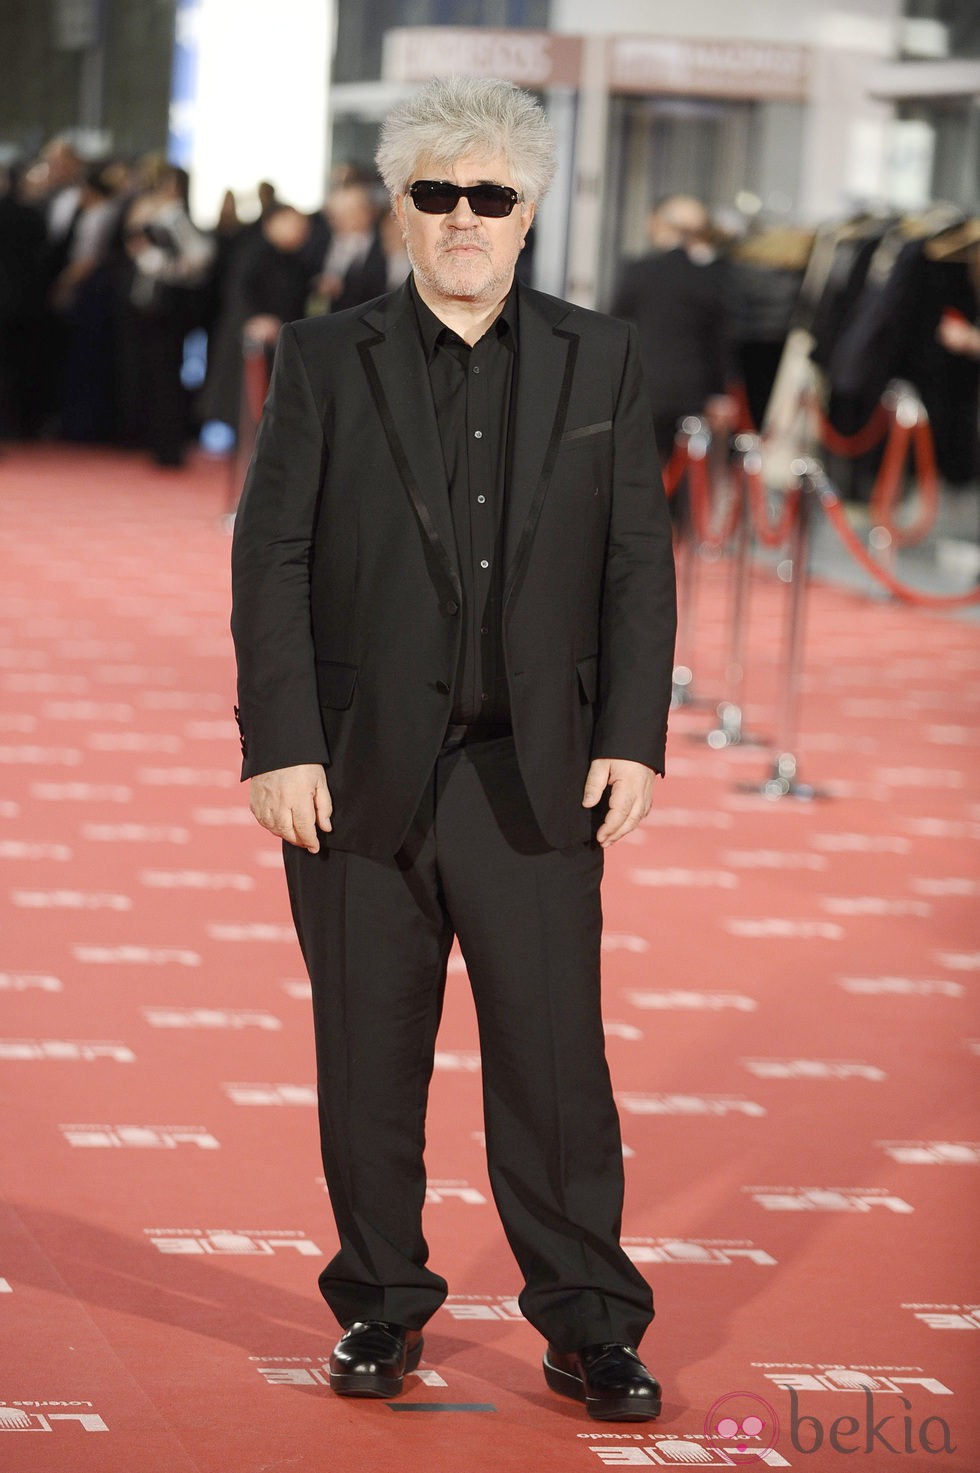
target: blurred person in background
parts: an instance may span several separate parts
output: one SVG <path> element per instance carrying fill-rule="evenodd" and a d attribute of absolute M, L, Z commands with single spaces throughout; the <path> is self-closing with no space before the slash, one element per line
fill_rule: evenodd
<path fill-rule="evenodd" d="M 761 429 L 783 351 L 793 319 L 813 241 L 813 231 L 787 226 L 757 229 L 733 246 L 729 258 L 731 289 L 731 330 L 752 428 Z"/>
<path fill-rule="evenodd" d="M 326 202 L 326 215 L 330 230 L 330 240 L 314 290 L 315 306 L 321 310 L 340 311 L 367 301 L 383 292 L 387 285 L 387 264 L 379 229 L 380 209 L 371 186 L 362 182 L 340 184 L 331 191 Z"/>
<path fill-rule="evenodd" d="M 207 376 L 198 401 L 199 415 L 205 421 L 216 421 L 238 431 L 244 337 L 267 346 L 271 357 L 282 323 L 302 317 L 318 263 L 313 246 L 314 232 L 310 217 L 278 201 L 252 226 L 247 226 L 237 240 L 222 285 L 222 302 L 209 344 Z"/>
<path fill-rule="evenodd" d="M 691 196 L 676 194 L 660 199 L 649 215 L 647 229 L 651 252 L 626 266 L 614 294 L 611 314 L 635 323 L 639 336 L 641 359 L 653 409 L 657 448 L 663 466 L 672 456 L 678 421 L 688 415 L 703 417 L 714 433 L 723 434 L 735 427 L 739 407 L 727 391 L 732 365 L 726 264 L 711 245 L 711 220 L 704 204 Z"/>
<path fill-rule="evenodd" d="M 184 170 L 164 164 L 149 168 L 150 183 L 128 205 L 122 227 L 127 265 L 122 277 L 119 372 L 124 438 L 127 444 L 148 450 L 160 467 L 179 467 L 183 462 L 190 430 L 189 398 L 181 380 L 184 340 L 202 313 L 201 293 L 216 254 L 215 242 L 194 227 L 188 212 L 188 176 Z"/>
<path fill-rule="evenodd" d="M 46 143 L 23 176 L 22 199 L 38 209 L 44 222 L 45 240 L 40 262 L 46 296 L 68 263 L 74 232 L 81 209 L 85 164 L 73 145 L 65 138 L 57 137 Z M 59 405 L 67 342 L 65 323 L 50 301 L 46 301 L 32 349 L 36 374 L 34 417 L 38 434 L 53 437 L 59 432 Z"/>
<path fill-rule="evenodd" d="M 19 197 L 17 169 L 0 167 L 0 439 L 23 439 L 38 433 L 43 401 L 39 393 L 42 364 L 39 348 L 45 305 L 45 275 L 43 258 L 47 239 L 42 212 Z"/>
<path fill-rule="evenodd" d="M 41 211 L 44 219 L 47 241 L 47 266 L 49 278 L 54 281 L 66 262 L 72 234 L 81 203 L 86 165 L 76 150 L 65 138 L 55 138 L 44 145 L 36 161 L 25 174 L 23 194 L 26 201 L 35 204 Z"/>
<path fill-rule="evenodd" d="M 50 289 L 49 301 L 64 324 L 65 344 L 59 397 L 61 437 L 69 441 L 93 443 L 110 440 L 114 427 L 115 336 L 114 331 L 115 307 L 111 254 L 126 202 L 116 192 L 126 175 L 106 162 L 87 166 L 66 263 Z"/>
<path fill-rule="evenodd" d="M 980 472 L 976 417 L 979 365 L 963 347 L 970 339 L 957 325 L 977 323 L 980 280 L 975 262 L 980 244 L 980 220 L 949 217 L 950 207 L 936 204 L 922 213 L 896 220 L 875 251 L 865 280 L 834 345 L 828 368 L 832 409 L 846 414 L 845 423 L 857 428 L 867 422 L 890 379 L 907 380 L 915 387 L 929 416 L 939 471 L 950 488 L 973 486 Z"/>

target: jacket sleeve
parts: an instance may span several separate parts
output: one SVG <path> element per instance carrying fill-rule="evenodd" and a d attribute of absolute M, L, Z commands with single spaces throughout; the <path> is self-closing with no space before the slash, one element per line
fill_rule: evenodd
<path fill-rule="evenodd" d="M 613 424 L 613 486 L 601 612 L 599 705 L 593 747 L 594 756 L 639 761 L 663 774 L 667 721 L 671 695 L 676 627 L 676 598 L 671 525 L 658 464 L 649 398 L 641 373 L 636 329 L 630 326 Z"/>
<path fill-rule="evenodd" d="M 319 710 L 310 607 L 310 584 L 313 537 L 327 451 L 321 421 L 293 328 L 287 323 L 280 333 L 269 392 L 237 514 L 232 549 L 232 628 L 238 665 L 238 718 L 244 759 L 242 777 L 303 763 L 329 763 L 329 753 Z"/>

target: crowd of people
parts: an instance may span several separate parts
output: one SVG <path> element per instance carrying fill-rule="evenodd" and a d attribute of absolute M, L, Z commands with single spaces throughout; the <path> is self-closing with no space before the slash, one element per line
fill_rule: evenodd
<path fill-rule="evenodd" d="M 158 156 L 86 162 L 65 139 L 54 139 L 34 159 L 0 177 L 0 439 L 44 438 L 141 448 L 162 466 L 178 466 L 203 425 L 214 448 L 231 448 L 240 423 L 243 339 L 272 349 L 282 322 L 358 305 L 398 285 L 410 269 L 401 235 L 376 175 L 354 163 L 336 166 L 323 207 L 309 215 L 280 200 L 272 183 L 258 184 L 258 215 L 245 221 L 232 191 L 226 193 L 215 228 L 203 231 L 190 218 L 187 174 Z M 970 482 L 980 471 L 976 429 L 980 230 L 959 212 L 942 206 L 911 219 L 863 214 L 816 230 L 788 227 L 724 236 L 699 199 L 674 194 L 656 203 L 648 219 L 649 253 L 622 267 L 607 308 L 637 325 L 661 458 L 668 459 L 678 418 L 700 414 L 717 433 L 762 422 L 793 326 L 807 329 L 806 350 L 823 376 L 828 413 L 843 433 L 853 433 L 868 416 L 890 376 L 911 379 L 932 415 L 941 466 L 952 485 Z M 533 231 L 518 274 L 530 273 Z M 189 355 L 189 341 L 207 346 Z"/>
<path fill-rule="evenodd" d="M 84 161 L 66 140 L 48 142 L 37 158 L 0 179 L 0 437 L 108 444 L 144 450 L 161 466 L 180 466 L 193 435 L 208 421 L 227 426 L 229 439 L 238 425 L 243 335 L 272 345 L 283 321 L 358 304 L 400 283 L 409 265 L 374 176 L 349 165 L 336 169 L 322 209 L 308 215 L 279 199 L 272 183 L 259 184 L 257 218 L 244 221 L 233 192 L 226 193 L 215 229 L 203 231 L 190 218 L 188 174 L 155 154 L 136 160 Z M 206 335 L 206 372 L 187 348 L 195 332 Z"/>

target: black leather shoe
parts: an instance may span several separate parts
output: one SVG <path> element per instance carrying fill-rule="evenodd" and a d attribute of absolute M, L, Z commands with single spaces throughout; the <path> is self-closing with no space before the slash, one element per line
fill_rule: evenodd
<path fill-rule="evenodd" d="M 418 1367 L 423 1347 L 422 1332 L 383 1321 L 355 1322 L 349 1326 L 335 1347 L 329 1362 L 329 1379 L 331 1388 L 340 1395 L 387 1398 L 401 1393 L 404 1374 Z"/>
<path fill-rule="evenodd" d="M 661 1387 L 645 1366 L 632 1346 L 616 1343 L 598 1343 L 564 1354 L 549 1344 L 543 1363 L 547 1384 L 554 1391 L 584 1402 L 589 1416 L 597 1420 L 634 1421 L 656 1418 L 661 1412 Z"/>

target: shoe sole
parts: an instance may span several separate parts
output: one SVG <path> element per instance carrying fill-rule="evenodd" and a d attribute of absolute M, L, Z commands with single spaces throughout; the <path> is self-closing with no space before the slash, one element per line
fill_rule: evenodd
<path fill-rule="evenodd" d="M 403 1385 L 403 1376 L 391 1377 L 354 1372 L 346 1373 L 337 1373 L 330 1371 L 329 1376 L 330 1387 L 336 1393 L 343 1396 L 382 1399 L 389 1399 L 401 1393 Z M 421 1359 L 423 1344 L 422 1339 L 407 1351 L 405 1369 L 406 1374 L 416 1369 Z"/>
<path fill-rule="evenodd" d="M 662 1402 L 659 1397 L 648 1397 L 641 1404 L 636 1397 L 625 1397 L 618 1401 L 589 1397 L 580 1378 L 553 1365 L 546 1355 L 543 1361 L 545 1380 L 550 1389 L 557 1393 L 584 1403 L 588 1414 L 593 1419 L 603 1421 L 642 1421 L 654 1419 L 661 1414 Z"/>

